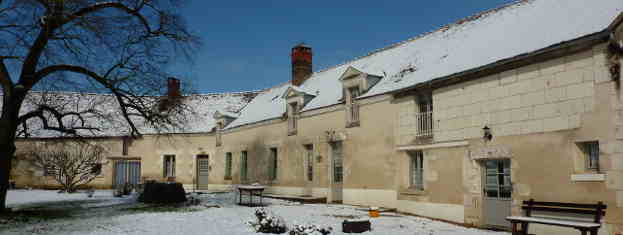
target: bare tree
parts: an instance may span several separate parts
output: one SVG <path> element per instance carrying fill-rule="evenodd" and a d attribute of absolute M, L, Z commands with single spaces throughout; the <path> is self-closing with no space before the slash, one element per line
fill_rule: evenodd
<path fill-rule="evenodd" d="M 119 117 L 124 122 L 129 136 L 140 136 L 142 128 L 159 131 L 175 128 L 180 122 L 173 117 L 181 111 L 177 108 L 159 109 L 160 100 L 156 97 L 164 93 L 162 85 L 168 76 L 164 70 L 172 60 L 189 59 L 199 45 L 198 38 L 188 31 L 181 16 L 176 12 L 184 1 L 176 0 L 0 0 L 0 85 L 2 89 L 2 108 L 0 118 L 0 210 L 4 210 L 12 157 L 16 153 L 15 141 L 19 136 L 28 137 L 36 130 L 50 131 L 65 136 L 81 136 L 102 131 L 102 123 L 119 121 Z M 68 91 L 109 93 L 109 99 L 103 101 L 94 99 L 91 103 L 76 99 L 57 99 L 54 91 Z M 103 110 L 96 102 L 101 102 L 117 111 Z"/>
<path fill-rule="evenodd" d="M 26 159 L 39 170 L 43 171 L 45 176 L 52 176 L 58 184 L 62 186 L 63 191 L 70 193 L 75 192 L 78 187 L 89 183 L 102 173 L 103 156 L 105 152 L 104 148 L 98 145 L 92 144 L 82 141 L 55 141 L 53 142 L 47 142 L 39 143 L 26 155 Z"/>

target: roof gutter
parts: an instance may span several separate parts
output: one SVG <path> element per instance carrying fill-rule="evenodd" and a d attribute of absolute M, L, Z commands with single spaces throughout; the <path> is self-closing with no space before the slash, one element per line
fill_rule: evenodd
<path fill-rule="evenodd" d="M 572 40 L 563 42 L 535 51 L 523 54 L 472 69 L 437 78 L 407 87 L 391 92 L 395 96 L 403 96 L 415 91 L 422 90 L 430 90 L 442 87 L 469 81 L 497 73 L 501 71 L 509 70 L 528 65 L 545 61 L 562 56 L 570 54 L 590 48 L 597 44 L 606 42 L 610 39 L 610 34 L 619 24 L 623 22 L 623 13 L 610 27 L 600 32 L 595 33 Z"/>

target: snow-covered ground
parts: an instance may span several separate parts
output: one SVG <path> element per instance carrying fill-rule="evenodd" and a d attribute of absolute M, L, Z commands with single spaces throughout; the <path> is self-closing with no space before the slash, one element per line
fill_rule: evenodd
<path fill-rule="evenodd" d="M 250 235 L 256 234 L 246 222 L 255 219 L 254 214 L 255 208 L 243 207 L 234 204 L 234 195 L 230 193 L 204 194 L 198 196 L 201 200 L 201 205 L 192 207 L 192 210 L 155 212 L 137 210 L 130 213 L 128 209 L 144 207 L 143 203 L 135 203 L 133 197 L 121 198 L 113 198 L 111 191 L 97 191 L 93 197 L 89 198 L 83 193 L 69 195 L 59 194 L 54 191 L 32 190 L 9 191 L 8 203 L 11 207 L 25 209 L 34 207 L 41 208 L 53 207 L 60 208 L 65 207 L 80 208 L 69 216 L 57 219 L 42 220 L 34 222 L 16 222 L 9 225 L 0 223 L 0 234 L 14 235 L 19 234 L 86 234 L 101 235 L 124 234 L 164 234 L 168 235 L 181 234 L 185 235 L 204 234 Z M 366 211 L 353 206 L 316 204 L 301 204 L 266 198 L 267 210 L 284 218 L 287 225 L 311 224 L 323 227 L 329 226 L 333 228 L 333 234 L 341 234 L 341 224 L 343 220 L 355 218 L 368 218 Z M 508 233 L 471 229 L 436 221 L 393 213 L 384 213 L 378 218 L 370 218 L 373 230 L 363 234 L 422 235 L 507 235 Z"/>

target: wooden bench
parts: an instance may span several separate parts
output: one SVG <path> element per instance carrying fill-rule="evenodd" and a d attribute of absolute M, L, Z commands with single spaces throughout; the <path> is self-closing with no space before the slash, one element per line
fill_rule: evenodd
<path fill-rule="evenodd" d="M 530 223 L 534 223 L 573 228 L 579 230 L 582 235 L 587 235 L 589 231 L 591 235 L 597 235 L 599 229 L 601 225 L 601 219 L 605 214 L 606 205 L 604 205 L 601 201 L 596 204 L 583 204 L 571 203 L 549 202 L 539 202 L 532 199 L 528 201 L 523 201 L 522 210 L 525 210 L 525 216 L 512 216 L 505 218 L 511 223 L 512 233 L 513 235 L 526 234 Z M 591 216 L 593 221 L 585 221 L 568 219 L 550 218 L 533 217 L 532 214 L 533 211 L 545 212 L 555 214 L 559 214 L 579 216 Z M 517 225 L 521 223 L 521 230 L 518 230 Z"/>

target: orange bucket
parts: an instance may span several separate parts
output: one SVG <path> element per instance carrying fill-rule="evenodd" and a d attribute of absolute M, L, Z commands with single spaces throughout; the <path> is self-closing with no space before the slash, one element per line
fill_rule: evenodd
<path fill-rule="evenodd" d="M 378 208 L 374 207 L 373 207 L 369 209 L 369 216 L 375 218 L 373 217 L 378 217 L 380 216 L 380 212 Z"/>

